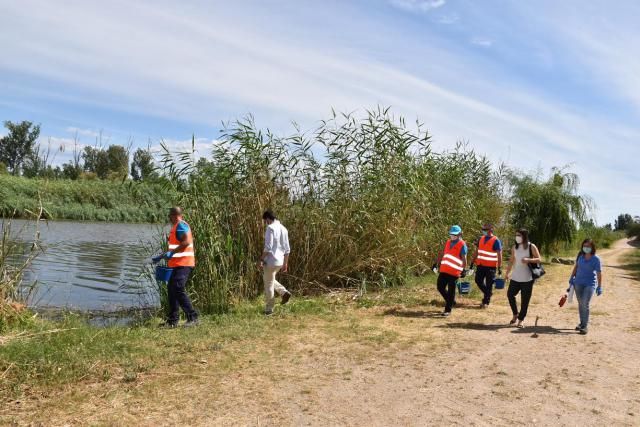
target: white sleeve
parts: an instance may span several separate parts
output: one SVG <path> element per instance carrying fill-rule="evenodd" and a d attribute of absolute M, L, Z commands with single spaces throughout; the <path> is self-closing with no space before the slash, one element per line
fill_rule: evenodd
<path fill-rule="evenodd" d="M 271 227 L 267 227 L 265 234 L 264 251 L 265 252 L 269 253 L 273 253 L 273 231 Z"/>
<path fill-rule="evenodd" d="M 281 233 L 282 245 L 284 252 L 287 256 L 290 252 L 290 248 L 288 234 L 288 230 L 283 228 L 283 232 Z"/>

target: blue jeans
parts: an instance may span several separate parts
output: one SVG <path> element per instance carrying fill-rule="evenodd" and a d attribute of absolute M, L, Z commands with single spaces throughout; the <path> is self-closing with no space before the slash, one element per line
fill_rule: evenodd
<path fill-rule="evenodd" d="M 587 286 L 575 284 L 575 294 L 578 302 L 579 308 L 580 323 L 580 327 L 587 328 L 588 324 L 589 316 L 590 302 L 595 290 L 593 286 L 587 285 Z"/>

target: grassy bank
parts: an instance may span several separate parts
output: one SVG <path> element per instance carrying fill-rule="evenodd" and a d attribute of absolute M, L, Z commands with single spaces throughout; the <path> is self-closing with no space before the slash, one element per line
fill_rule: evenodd
<path fill-rule="evenodd" d="M 46 217 L 52 219 L 107 221 L 122 222 L 154 222 L 165 220 L 167 207 L 175 203 L 175 193 L 159 184 L 98 180 L 61 180 L 31 179 L 0 174 L 0 216 L 7 217 L 29 218 L 33 216 L 30 212 L 38 212 L 40 200 Z"/>
<path fill-rule="evenodd" d="M 171 394 L 195 381 L 207 383 L 207 396 L 223 395 L 225 380 L 246 382 L 240 378 L 262 375 L 275 380 L 291 370 L 300 375 L 314 375 L 297 369 L 300 364 L 306 366 L 329 352 L 337 358 L 351 361 L 357 365 L 375 369 L 380 358 L 418 348 L 424 357 L 455 345 L 443 336 L 441 312 L 443 303 L 435 288 L 435 274 L 413 280 L 407 286 L 385 289 L 361 295 L 357 292 L 341 292 L 308 298 L 296 297 L 287 306 L 279 306 L 272 317 L 261 315 L 262 299 L 236 304 L 233 310 L 223 315 L 204 316 L 198 328 L 158 329 L 156 319 L 135 327 L 113 327 L 101 329 L 90 327 L 79 317 L 69 316 L 63 321 L 54 323 L 33 320 L 28 329 L 13 330 L 0 338 L 0 399 L 8 403 L 0 411 L 0 422 L 15 422 L 28 414 L 28 420 L 41 421 L 43 413 L 67 417 L 79 416 L 78 423 L 98 424 L 123 421 L 84 419 L 83 411 L 94 412 L 93 402 L 97 400 L 108 405 L 124 406 L 133 399 L 145 408 L 155 405 L 149 399 L 161 402 Z M 459 297 L 455 315 L 468 321 L 487 315 L 487 310 L 478 310 L 479 292 L 475 289 L 469 297 Z M 337 366 L 323 366 L 324 371 L 348 381 L 353 374 L 351 368 Z M 549 277 L 562 276 L 567 266 L 550 267 Z M 496 305 L 505 306 L 504 290 L 495 295 Z M 507 320 L 509 316 L 501 311 L 493 321 Z M 542 286 L 553 287 L 546 278 Z M 257 393 L 261 384 L 255 383 Z"/>

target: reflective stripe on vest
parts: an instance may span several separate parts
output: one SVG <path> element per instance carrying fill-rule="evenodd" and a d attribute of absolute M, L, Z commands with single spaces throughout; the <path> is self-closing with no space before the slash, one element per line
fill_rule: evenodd
<path fill-rule="evenodd" d="M 192 243 L 187 246 L 183 251 L 174 253 L 172 257 L 168 261 L 168 267 L 172 268 L 181 267 L 195 267 L 195 253 L 190 226 L 186 237 L 191 240 Z M 172 228 L 168 237 L 168 246 L 169 250 L 173 250 L 179 247 L 181 243 L 177 238 L 176 234 L 178 223 L 172 227 Z"/>
<path fill-rule="evenodd" d="M 487 241 L 481 236 L 478 247 L 478 254 L 476 260 L 476 264 L 480 266 L 490 267 L 495 268 L 498 264 L 498 252 L 493 250 L 494 245 L 497 239 L 497 236 L 492 236 Z"/>
<path fill-rule="evenodd" d="M 462 239 L 459 239 L 457 243 L 451 249 L 450 242 L 446 242 L 443 256 L 440 263 L 440 272 L 448 274 L 455 277 L 460 277 L 463 270 L 463 261 L 460 257 L 461 250 L 465 243 Z"/>

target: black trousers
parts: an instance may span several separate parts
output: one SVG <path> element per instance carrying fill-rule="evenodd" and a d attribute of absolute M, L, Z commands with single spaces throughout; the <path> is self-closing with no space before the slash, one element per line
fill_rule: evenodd
<path fill-rule="evenodd" d="M 484 296 L 482 302 L 487 305 L 489 304 L 492 296 L 496 273 L 496 268 L 484 266 L 477 266 L 477 270 L 475 276 L 475 281 L 479 288 L 482 292 Z"/>
<path fill-rule="evenodd" d="M 529 303 L 531 298 L 534 281 L 524 282 L 519 282 L 511 280 L 508 287 L 507 296 L 514 316 L 517 316 L 520 321 L 524 320 L 527 314 Z M 516 301 L 516 295 L 521 292 L 521 308 L 518 312 Z"/>
<path fill-rule="evenodd" d="M 440 273 L 437 280 L 437 288 L 440 293 L 445 301 L 445 312 L 451 312 L 452 308 L 455 303 L 456 285 L 457 277 L 444 273 Z"/>
<path fill-rule="evenodd" d="M 179 308 L 181 307 L 185 313 L 187 321 L 193 321 L 198 318 L 198 314 L 193 307 L 190 299 L 186 291 L 186 283 L 193 269 L 192 267 L 176 267 L 173 270 L 168 286 L 168 298 L 169 306 L 168 323 L 177 324 L 179 320 Z"/>

